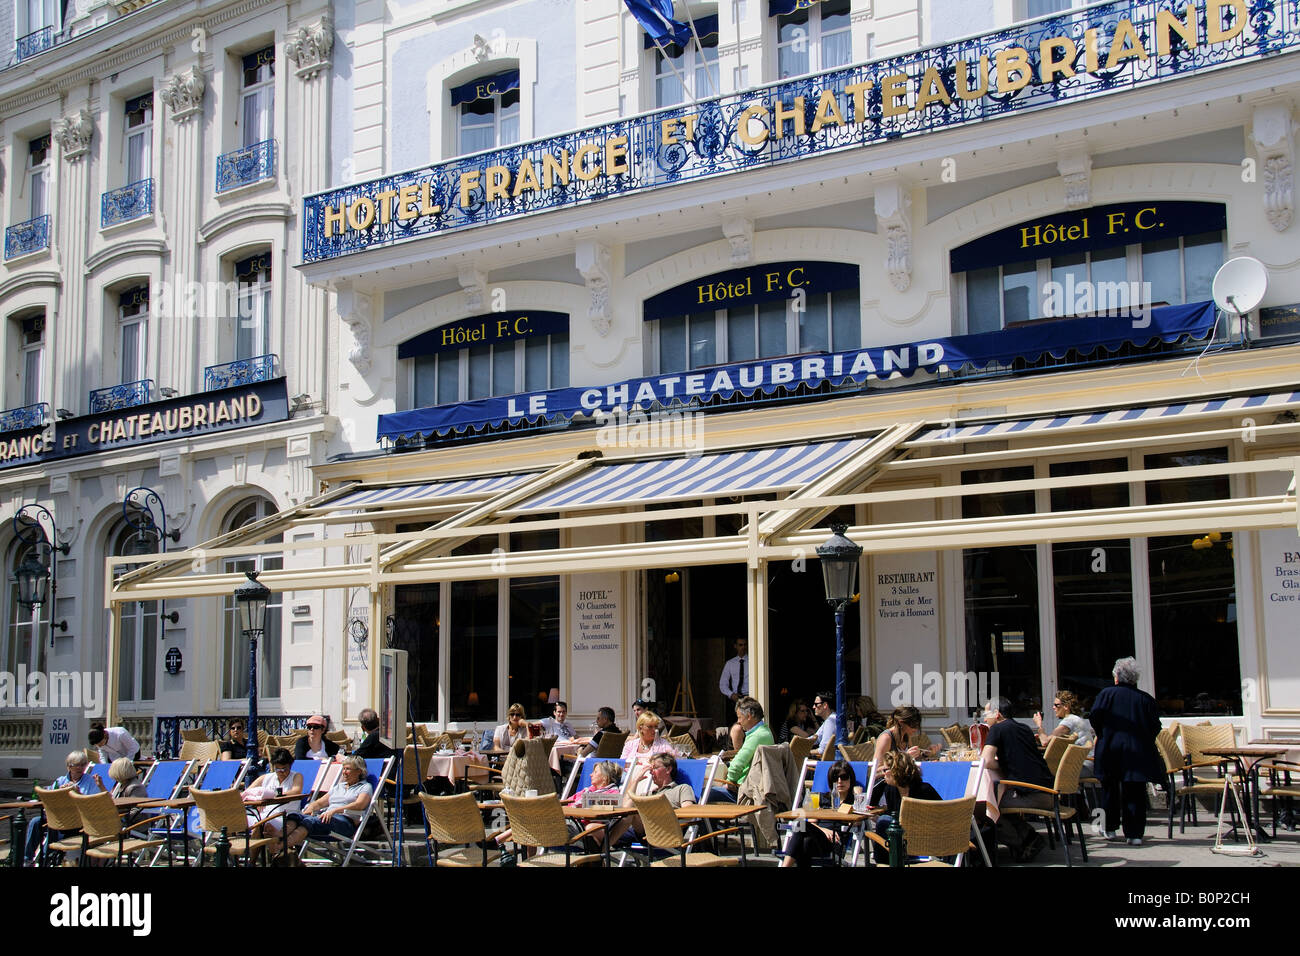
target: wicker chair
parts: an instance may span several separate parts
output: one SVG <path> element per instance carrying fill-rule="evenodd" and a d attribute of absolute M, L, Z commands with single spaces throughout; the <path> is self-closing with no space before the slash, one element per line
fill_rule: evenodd
<path fill-rule="evenodd" d="M 695 739 L 688 733 L 675 736 L 671 736 L 667 737 L 668 741 L 676 747 L 682 756 L 691 759 L 699 757 L 699 751 Z"/>
<path fill-rule="evenodd" d="M 214 836 L 219 835 L 224 827 L 229 843 L 229 853 L 232 860 L 239 859 L 250 865 L 260 855 L 265 866 L 266 858 L 263 849 L 280 841 L 275 837 L 252 838 L 245 808 L 238 788 L 209 791 L 191 790 L 198 811 L 200 831 Z M 203 856 L 215 855 L 217 848 L 216 843 L 205 841 Z M 244 839 L 237 839 L 241 833 Z"/>
<path fill-rule="evenodd" d="M 905 797 L 901 802 L 899 824 L 904 832 L 907 854 L 911 857 L 959 857 L 971 848 L 970 839 L 976 797 L 971 796 L 949 800 L 931 801 Z M 953 866 L 936 858 L 908 865 L 936 867 Z M 868 840 L 888 849 L 887 841 L 868 829 L 864 834 Z"/>
<path fill-rule="evenodd" d="M 1262 772 L 1267 772 L 1270 785 L 1268 789 L 1261 791 L 1260 798 L 1271 800 L 1273 821 L 1272 826 L 1273 837 L 1276 838 L 1279 812 L 1279 804 L 1284 804 L 1289 808 L 1293 807 L 1294 801 L 1300 794 L 1300 788 L 1293 779 L 1293 775 L 1300 773 L 1300 764 L 1283 760 L 1272 760 L 1261 768 Z"/>
<path fill-rule="evenodd" d="M 486 867 L 499 860 L 500 850 L 488 849 L 489 836 L 483 824 L 482 813 L 472 794 L 466 793 L 442 797 L 419 793 L 418 798 L 423 808 L 426 824 L 430 866 L 465 868 L 470 867 Z M 442 844 L 462 847 L 450 853 L 442 852 Z"/>
<path fill-rule="evenodd" d="M 128 836 L 134 828 L 151 825 L 156 821 L 152 818 L 146 818 L 124 827 L 111 794 L 105 792 L 87 796 L 73 792 L 71 798 L 80 816 L 85 845 L 82 863 L 88 857 L 120 864 L 134 865 L 134 854 L 165 845 L 167 841 L 163 839 L 152 840 Z"/>
<path fill-rule="evenodd" d="M 675 852 L 677 856 L 652 863 L 652 867 L 714 867 L 739 865 L 740 860 L 734 857 L 723 857 L 708 851 L 688 852 L 697 844 L 729 833 L 742 833 L 741 827 L 730 827 L 713 831 L 692 839 L 686 839 L 672 806 L 667 797 L 661 794 L 653 796 L 630 796 L 638 812 L 644 831 L 646 844 L 654 848 Z"/>
<path fill-rule="evenodd" d="M 34 792 L 44 809 L 46 823 L 50 832 L 59 831 L 69 834 L 61 839 L 48 841 L 40 858 L 42 866 L 49 863 L 48 852 L 69 853 L 78 852 L 83 849 L 82 820 L 77 806 L 72 800 L 73 788 L 46 789 L 37 787 Z M 13 852 L 24 852 L 20 844 Z M 106 840 L 98 840 L 94 843 L 102 843 Z"/>
<path fill-rule="evenodd" d="M 1075 734 L 1067 736 L 1050 736 L 1043 757 L 1050 771 L 1055 774 L 1059 765 L 1060 761 L 1066 750 L 1075 738 Z"/>
<path fill-rule="evenodd" d="M 969 733 L 967 729 L 959 723 L 954 724 L 941 728 L 940 732 L 948 745 L 964 749 L 968 745 L 969 739 Z"/>
<path fill-rule="evenodd" d="M 180 740 L 201 743 L 211 742 L 212 738 L 206 728 L 190 728 L 179 730 Z"/>
<path fill-rule="evenodd" d="M 195 760 L 210 761 L 220 759 L 220 744 L 214 741 L 198 742 L 186 740 L 182 742 L 179 758 L 183 760 Z"/>
<path fill-rule="evenodd" d="M 1166 779 L 1163 788 L 1166 794 L 1168 838 L 1173 839 L 1173 822 L 1175 802 L 1179 809 L 1179 833 L 1185 832 L 1187 813 L 1190 807 L 1194 825 L 1198 822 L 1196 797 L 1200 796 L 1223 799 L 1225 792 L 1222 780 L 1204 780 L 1194 776 L 1192 766 L 1179 748 L 1171 731 L 1167 728 L 1160 731 L 1156 738 L 1156 745 L 1164 764 Z M 1229 801 L 1228 807 L 1235 828 L 1237 821 L 1235 802 Z M 1211 766 L 1218 764 L 1211 758 L 1201 762 L 1200 766 Z"/>
<path fill-rule="evenodd" d="M 838 751 L 842 759 L 851 762 L 864 762 L 872 760 L 874 749 L 874 742 L 856 744 L 838 745 Z"/>
<path fill-rule="evenodd" d="M 509 840 L 518 846 L 540 849 L 551 847 L 563 847 L 563 852 L 543 852 L 520 862 L 520 866 L 543 867 L 599 865 L 603 859 L 600 854 L 574 854 L 572 848 L 574 843 L 580 843 L 589 833 L 570 834 L 557 796 L 551 793 L 543 796 L 525 797 L 502 794 L 502 799 L 512 833 Z"/>
<path fill-rule="evenodd" d="M 1066 745 L 1055 772 L 1053 788 L 1048 788 L 1013 780 L 1000 780 L 1002 786 L 1029 790 L 1050 795 L 1053 801 L 1052 809 L 1022 806 L 1001 808 L 1001 816 L 1030 816 L 1043 818 L 1049 822 L 1048 831 L 1049 839 L 1054 844 L 1052 825 L 1054 821 L 1056 832 L 1060 833 L 1068 867 L 1073 866 L 1069 849 L 1070 836 L 1066 824 L 1072 820 L 1078 834 L 1083 861 L 1087 862 L 1087 852 L 1081 817 L 1076 807 L 1062 804 L 1062 797 L 1073 797 L 1078 793 L 1080 772 L 1084 761 L 1089 754 L 1089 748 L 1070 745 Z"/>
<path fill-rule="evenodd" d="M 592 756 L 603 759 L 621 757 L 623 748 L 629 735 L 627 731 L 612 733 L 607 731 L 602 733 L 595 752 Z"/>
<path fill-rule="evenodd" d="M 1210 749 L 1231 748 L 1236 746 L 1235 728 L 1230 724 L 1210 725 L 1193 725 L 1181 724 L 1180 729 L 1187 758 L 1186 766 L 1193 768 L 1217 768 L 1217 773 L 1212 777 L 1193 773 L 1199 783 L 1221 780 L 1225 772 L 1229 772 L 1235 767 L 1232 763 L 1223 759 L 1206 755 L 1203 751 Z"/>
<path fill-rule="evenodd" d="M 507 788 L 517 794 L 521 794 L 534 789 L 540 794 L 554 794 L 556 790 L 549 762 L 549 752 L 555 738 L 535 738 L 517 741 L 506 756 L 503 766 L 499 769 L 473 764 L 466 765 L 463 779 L 465 789 L 500 793 Z M 487 772 L 490 780 L 482 782 L 470 781 L 470 771 Z M 491 780 L 492 775 L 500 776 L 500 780 Z"/>
<path fill-rule="evenodd" d="M 802 765 L 803 761 L 813 752 L 816 746 L 815 738 L 806 738 L 792 735 L 789 742 L 789 746 L 796 763 Z"/>

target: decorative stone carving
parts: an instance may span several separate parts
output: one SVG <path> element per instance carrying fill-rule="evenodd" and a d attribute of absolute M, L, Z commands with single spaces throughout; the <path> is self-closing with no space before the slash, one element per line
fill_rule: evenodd
<path fill-rule="evenodd" d="M 899 293 L 909 289 L 912 268 L 910 235 L 912 230 L 910 191 L 901 182 L 888 182 L 876 186 L 874 204 L 878 224 L 884 231 L 887 244 L 886 270 L 893 286 Z"/>
<path fill-rule="evenodd" d="M 323 69 L 329 66 L 334 39 L 332 19 L 328 16 L 323 16 L 320 20 L 312 24 L 301 26 L 285 43 L 285 55 L 297 65 L 296 75 L 305 80 L 313 77 Z"/>
<path fill-rule="evenodd" d="M 202 111 L 202 103 L 206 84 L 202 73 L 197 66 L 192 66 L 172 75 L 167 81 L 160 94 L 171 113 L 173 121 L 181 122 Z"/>
<path fill-rule="evenodd" d="M 753 234 L 754 226 L 752 220 L 744 217 L 732 217 L 723 221 L 722 227 L 724 235 L 730 243 L 731 249 L 731 261 L 735 264 L 741 265 L 751 263 L 754 257 L 753 248 Z"/>
<path fill-rule="evenodd" d="M 458 276 L 459 283 L 465 292 L 466 308 L 472 312 L 477 312 L 483 310 L 487 281 L 486 274 L 472 265 L 459 267 Z"/>
<path fill-rule="evenodd" d="M 471 51 L 472 55 L 477 62 L 482 63 L 487 61 L 491 56 L 491 48 L 489 42 L 479 34 L 475 34 Z"/>
<path fill-rule="evenodd" d="M 1294 151 L 1293 138 L 1295 124 L 1292 118 L 1290 104 L 1283 102 L 1258 106 L 1254 109 L 1251 135 L 1258 157 L 1261 178 L 1264 189 L 1264 207 L 1267 218 L 1276 231 L 1282 232 L 1289 228 L 1294 214 Z"/>
<path fill-rule="evenodd" d="M 94 130 L 93 119 L 88 110 L 82 108 L 75 114 L 63 118 L 55 125 L 54 134 L 60 145 L 65 160 L 73 161 L 88 153 Z"/>
<path fill-rule="evenodd" d="M 1070 209 L 1078 209 L 1091 205 L 1090 184 L 1092 163 L 1090 155 L 1082 150 L 1061 156 L 1056 167 L 1064 183 L 1066 207 Z"/>
<path fill-rule="evenodd" d="M 371 366 L 370 334 L 372 318 L 372 298 L 368 295 L 349 288 L 340 289 L 337 298 L 337 307 L 340 318 L 348 325 L 353 335 L 354 343 L 348 354 L 348 359 L 362 375 L 366 374 Z"/>
<path fill-rule="evenodd" d="M 576 245 L 575 258 L 576 268 L 583 277 L 591 297 L 587 316 L 600 336 L 607 336 L 612 326 L 612 314 L 610 297 L 612 256 L 609 247 L 592 240 L 582 240 Z"/>

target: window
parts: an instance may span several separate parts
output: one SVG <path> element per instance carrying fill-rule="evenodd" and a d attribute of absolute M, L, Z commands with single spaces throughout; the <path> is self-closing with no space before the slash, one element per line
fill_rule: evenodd
<path fill-rule="evenodd" d="M 242 58 L 240 101 L 240 115 L 243 126 L 242 146 L 247 147 L 273 139 L 274 104 L 275 49 L 271 46 Z"/>
<path fill-rule="evenodd" d="M 234 268 L 237 287 L 237 326 L 235 338 L 235 360 L 246 359 L 270 353 L 270 330 L 272 281 L 270 252 L 266 252 L 236 262 Z"/>
<path fill-rule="evenodd" d="M 777 50 L 778 74 L 781 79 L 829 70 L 850 64 L 853 60 L 850 26 L 850 0 L 826 0 L 805 8 L 777 17 Z"/>
<path fill-rule="evenodd" d="M 719 79 L 717 17 L 712 17 L 712 31 L 706 34 L 707 27 L 702 25 L 703 21 L 697 18 L 696 26 L 700 42 L 698 49 L 693 38 L 686 46 L 673 43 L 654 48 L 656 107 L 661 108 L 681 104 L 689 99 L 696 100 L 718 95 L 720 91 Z M 683 87 L 683 82 L 690 84 L 688 89 Z"/>
<path fill-rule="evenodd" d="M 131 184 L 152 178 L 152 166 L 151 162 L 153 103 L 152 92 L 127 101 L 125 109 L 126 183 Z"/>
<path fill-rule="evenodd" d="M 458 154 L 473 153 L 519 142 L 520 135 L 520 75 L 518 69 L 480 78 L 453 88 L 451 92 L 451 105 L 455 114 L 456 150 Z"/>
<path fill-rule="evenodd" d="M 27 174 L 27 185 L 29 201 L 29 219 L 36 219 L 49 214 L 48 193 L 49 161 L 52 142 L 49 134 L 31 140 L 28 145 Z"/>
<path fill-rule="evenodd" d="M 556 331 L 548 334 L 538 334 L 517 340 L 423 354 L 416 353 L 414 341 L 407 349 L 399 350 L 399 358 L 413 357 L 413 408 L 565 387 L 569 385 L 569 337 L 567 331 Z M 567 329 L 567 316 L 562 316 L 563 324 Z"/>
<path fill-rule="evenodd" d="M 228 700 L 247 699 L 249 688 L 249 640 L 242 630 L 233 594 L 223 596 L 223 657 L 222 698 Z M 279 698 L 281 693 L 281 616 L 283 604 L 283 592 L 273 589 L 266 605 L 265 629 L 258 642 L 258 698 Z M 240 503 L 230 512 L 223 530 L 231 531 L 277 513 L 274 504 L 265 498 L 257 498 Z M 262 554 L 253 557 L 224 559 L 224 573 L 279 570 L 284 566 L 282 556 Z M 281 534 L 267 539 L 267 543 L 280 543 L 283 539 Z"/>
<path fill-rule="evenodd" d="M 812 292 L 800 299 L 783 299 L 660 319 L 651 323 L 653 348 L 659 374 L 726 363 L 750 361 L 806 352 L 851 350 L 861 346 L 861 325 L 858 289 L 854 288 L 825 292 Z"/>
<path fill-rule="evenodd" d="M 1051 14 L 1070 10 L 1072 6 L 1072 0 L 1026 0 L 1026 19 L 1033 19 Z"/>
<path fill-rule="evenodd" d="M 40 605 L 38 611 L 23 607 L 18 601 L 18 586 L 15 573 L 8 573 L 8 600 L 6 604 L 7 615 L 4 632 L 4 669 L 9 675 L 17 674 L 20 666 L 25 666 L 28 672 L 43 671 L 45 662 L 45 648 L 49 641 L 50 601 Z M 33 546 L 16 539 L 8 551 L 8 568 L 14 569 L 31 554 L 48 567 L 50 562 L 50 548 L 44 543 Z"/>
<path fill-rule="evenodd" d="M 156 601 L 123 603 L 122 607 L 118 665 L 119 697 L 120 702 L 147 702 L 155 699 L 158 657 L 157 653 L 160 640 L 159 623 L 159 608 Z M 138 547 L 152 552 L 160 549 L 166 542 L 148 540 L 140 542 L 137 530 L 129 526 L 121 526 L 113 537 L 112 552 L 116 557 L 139 553 Z M 129 570 L 129 566 L 119 569 L 123 571 Z"/>
<path fill-rule="evenodd" d="M 53 32 L 57 33 L 60 25 L 58 0 L 19 0 L 18 9 L 20 18 L 25 14 L 26 22 L 17 32 L 19 38 L 42 30 L 47 27 L 53 28 Z"/>
<path fill-rule="evenodd" d="M 22 406 L 37 404 L 42 399 L 43 331 L 45 317 L 41 314 L 19 320 L 20 330 L 21 377 Z"/>
<path fill-rule="evenodd" d="M 122 384 L 146 379 L 147 334 L 149 307 L 149 290 L 147 286 L 128 290 L 119 296 L 118 321 L 119 325 L 118 338 L 120 345 L 120 375 Z"/>

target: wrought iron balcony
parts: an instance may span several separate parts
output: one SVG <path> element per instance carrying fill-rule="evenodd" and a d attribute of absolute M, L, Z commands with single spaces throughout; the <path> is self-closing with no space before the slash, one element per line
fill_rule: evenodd
<path fill-rule="evenodd" d="M 118 189 L 106 192 L 102 196 L 101 227 L 105 228 L 148 216 L 153 212 L 153 194 L 154 180 L 150 178 L 133 183 Z"/>
<path fill-rule="evenodd" d="M 217 194 L 275 177 L 276 145 L 274 140 L 267 140 L 241 149 L 218 156 L 215 189 Z"/>
<path fill-rule="evenodd" d="M 208 391 L 269 380 L 274 377 L 278 358 L 273 353 L 207 367 L 204 373 L 204 390 Z"/>
<path fill-rule="evenodd" d="M 55 45 L 55 34 L 53 26 L 47 26 L 17 39 L 16 44 L 16 58 L 19 62 L 45 51 Z"/>
<path fill-rule="evenodd" d="M 150 379 L 136 381 L 94 390 L 89 393 L 89 414 L 98 414 L 148 403 L 153 400 L 154 382 Z"/>
<path fill-rule="evenodd" d="M 50 216 L 46 215 L 8 227 L 5 232 L 4 257 L 7 260 L 49 248 Z"/>
<path fill-rule="evenodd" d="M 49 403 L 37 403 L 17 408 L 0 411 L 0 432 L 7 432 L 42 427 L 48 419 L 49 413 Z"/>

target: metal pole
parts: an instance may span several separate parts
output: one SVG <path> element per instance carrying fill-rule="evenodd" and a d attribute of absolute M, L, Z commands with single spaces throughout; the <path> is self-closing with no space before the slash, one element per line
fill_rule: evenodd
<path fill-rule="evenodd" d="M 259 765 L 257 718 L 257 680 L 256 676 L 257 668 L 257 647 L 259 631 L 255 629 L 251 629 L 246 632 L 249 639 L 249 710 L 248 725 L 246 731 L 246 747 L 250 747 L 251 759 L 250 770 L 256 770 Z"/>
<path fill-rule="evenodd" d="M 846 691 L 844 664 L 845 649 L 844 644 L 844 619 L 846 602 L 841 601 L 836 604 L 835 614 L 836 636 L 836 706 L 837 724 L 836 731 L 837 743 L 847 745 L 849 741 L 847 730 Z"/>

